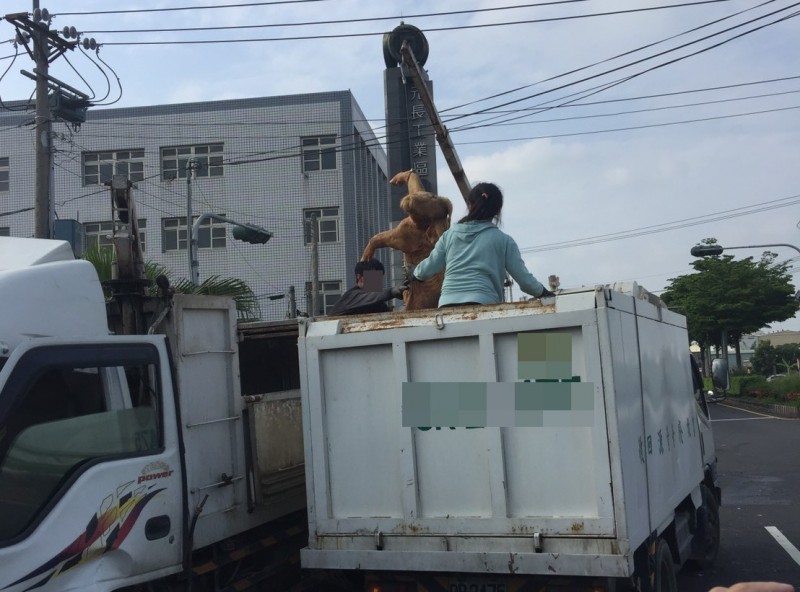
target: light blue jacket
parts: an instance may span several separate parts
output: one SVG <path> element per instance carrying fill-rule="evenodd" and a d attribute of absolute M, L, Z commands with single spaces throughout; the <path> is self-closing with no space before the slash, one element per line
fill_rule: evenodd
<path fill-rule="evenodd" d="M 439 306 L 471 302 L 483 304 L 499 303 L 504 301 L 503 285 L 506 270 L 525 293 L 535 296 L 540 295 L 545 288 L 527 269 L 514 240 L 489 221 L 473 221 L 465 223 L 456 223 L 441 235 L 430 255 L 416 266 L 413 273 L 417 279 L 426 280 L 445 268 L 445 276 L 439 301 Z"/>

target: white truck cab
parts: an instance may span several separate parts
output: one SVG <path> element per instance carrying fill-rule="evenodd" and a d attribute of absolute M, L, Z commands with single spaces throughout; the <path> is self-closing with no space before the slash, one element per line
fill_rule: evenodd
<path fill-rule="evenodd" d="M 1 592 L 112 591 L 158 581 L 164 590 L 185 590 L 188 580 L 213 578 L 222 571 L 232 584 L 254 574 L 240 569 L 243 561 L 260 569 L 262 578 L 282 568 L 305 540 L 305 513 L 299 395 L 289 382 L 281 392 L 242 396 L 240 374 L 240 335 L 234 303 L 230 298 L 176 295 L 169 297 L 157 322 L 160 335 L 112 335 L 107 327 L 106 302 L 94 268 L 88 261 L 76 260 L 65 242 L 0 237 L 0 580 Z M 281 369 L 274 369 L 256 352 L 249 354 L 255 369 L 247 374 L 251 385 L 271 379 L 281 383 Z M 285 332 L 296 357 L 291 324 L 260 329 Z M 258 335 L 258 343 L 271 344 L 269 333 Z"/>

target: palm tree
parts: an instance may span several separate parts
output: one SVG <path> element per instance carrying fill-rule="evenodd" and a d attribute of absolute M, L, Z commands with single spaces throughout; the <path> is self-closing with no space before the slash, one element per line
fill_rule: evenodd
<path fill-rule="evenodd" d="M 170 285 L 177 293 L 190 294 L 232 296 L 235 302 L 239 319 L 254 320 L 260 318 L 260 307 L 257 298 L 249 286 L 242 280 L 234 278 L 221 278 L 217 275 L 211 276 L 196 287 L 190 280 L 183 278 L 173 282 L 169 269 L 160 264 L 150 261 L 145 263 L 145 277 L 151 281 L 149 295 L 155 296 L 159 292 L 154 280 L 160 275 L 165 275 L 170 281 Z M 83 253 L 83 257 L 94 265 L 101 283 L 112 279 L 112 266 L 114 258 L 113 249 L 95 243 Z M 104 292 L 107 299 L 111 296 L 110 290 L 104 286 Z"/>

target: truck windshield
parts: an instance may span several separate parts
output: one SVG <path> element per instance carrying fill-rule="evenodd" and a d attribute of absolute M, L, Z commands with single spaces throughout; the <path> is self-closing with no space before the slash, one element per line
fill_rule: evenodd
<path fill-rule="evenodd" d="M 137 346 L 138 352 L 105 347 L 51 347 L 30 350 L 15 366 L 0 394 L 0 517 L 0 546 L 9 542 L 37 522 L 48 503 L 64 489 L 66 484 L 89 466 L 105 459 L 156 453 L 161 449 L 157 353 L 151 346 Z"/>

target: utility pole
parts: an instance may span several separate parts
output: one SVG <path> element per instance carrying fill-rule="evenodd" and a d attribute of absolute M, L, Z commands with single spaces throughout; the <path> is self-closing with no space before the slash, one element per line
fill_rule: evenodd
<path fill-rule="evenodd" d="M 22 74 L 36 81 L 35 152 L 34 237 L 39 238 L 51 238 L 54 212 L 51 200 L 51 187 L 53 183 L 52 144 L 52 120 L 54 116 L 79 124 L 85 119 L 86 106 L 90 105 L 88 97 L 49 75 L 49 64 L 68 50 L 73 50 L 79 42 L 60 38 L 58 32 L 49 30 L 51 15 L 47 9 L 40 9 L 38 0 L 32 0 L 32 14 L 24 13 L 8 14 L 3 18 L 15 26 L 17 32 L 16 43 L 23 46 L 36 65 L 34 69 L 35 75 L 23 70 Z M 78 34 L 74 27 L 65 27 L 64 36 L 78 38 Z M 84 39 L 84 48 L 97 47 L 95 40 Z M 54 107 L 50 103 L 48 88 L 54 89 Z M 68 87 L 76 95 L 64 94 L 63 87 Z"/>
<path fill-rule="evenodd" d="M 36 146 L 34 223 L 34 237 L 39 238 L 52 238 L 50 195 L 50 183 L 52 160 L 51 142 L 52 138 L 52 127 L 49 107 L 47 78 L 49 67 L 49 51 L 48 25 L 44 22 L 39 22 L 34 25 L 32 33 L 33 51 L 37 69 L 36 92 L 35 138 Z M 39 0 L 33 0 L 33 9 L 35 13 L 39 7 Z"/>
<path fill-rule="evenodd" d="M 311 307 L 312 311 L 309 316 L 313 318 L 319 316 L 319 268 L 318 245 L 318 219 L 315 213 L 311 215 L 311 237 L 312 241 L 311 248 L 311 273 L 312 277 L 311 286 Z"/>
<path fill-rule="evenodd" d="M 199 264 L 195 260 L 195 254 L 196 244 L 193 238 L 192 227 L 192 192 L 191 179 L 198 164 L 195 159 L 190 159 L 187 163 L 187 215 L 186 219 L 187 245 L 187 249 L 189 268 L 189 277 L 194 285 L 199 285 Z"/>

